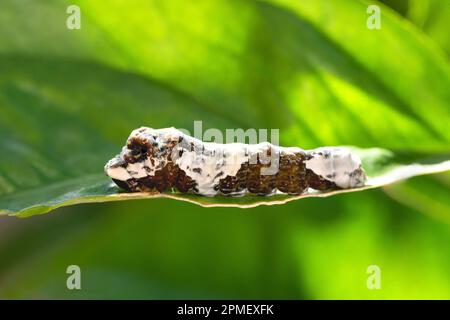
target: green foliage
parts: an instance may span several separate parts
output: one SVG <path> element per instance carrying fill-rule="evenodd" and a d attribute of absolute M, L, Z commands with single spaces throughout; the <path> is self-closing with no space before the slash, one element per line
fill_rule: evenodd
<path fill-rule="evenodd" d="M 30 215 L 46 212 L 56 207 L 83 201 L 111 200 L 116 191 L 101 172 L 105 162 L 118 151 L 131 129 L 139 126 L 191 128 L 193 120 L 202 120 L 205 128 L 280 128 L 281 144 L 312 148 L 324 145 L 346 145 L 392 150 L 394 158 L 371 157 L 364 159 L 369 171 L 379 175 L 399 164 L 447 160 L 450 149 L 449 112 L 450 63 L 436 43 L 447 49 L 441 26 L 425 28 L 430 18 L 423 18 L 412 9 L 407 14 L 435 40 L 382 5 L 382 30 L 366 29 L 367 3 L 355 1 L 107 1 L 2 1 L 0 19 L 0 209 Z M 244 210 L 237 208 L 206 208 L 167 199 L 84 205 L 58 209 L 59 214 L 32 219 L 0 221 L 0 298 L 450 298 L 448 175 L 419 177 L 381 190 L 371 190 L 320 199 L 306 199 L 279 206 L 264 206 Z M 74 293 L 65 288 L 65 269 L 70 263 L 82 266 L 84 289 Z M 383 273 L 383 290 L 373 292 L 365 287 L 367 265 L 379 264 Z M 82 30 L 67 30 L 65 8 L 74 2 L 82 8 Z M 204 199 L 215 204 L 236 200 Z"/>
<path fill-rule="evenodd" d="M 60 5 L 34 2 L 26 8 L 33 11 L 33 19 L 6 20 L 0 62 L 3 72 L 0 78 L 2 110 L 6 116 L 0 122 L 2 135 L 1 152 L 9 155 L 0 164 L 0 210 L 28 215 L 48 211 L 58 206 L 81 202 L 128 198 L 129 196 L 114 197 L 118 190 L 109 186 L 108 181 L 100 172 L 107 159 L 117 152 L 131 129 L 143 125 L 154 127 L 191 127 L 194 120 L 201 119 L 205 125 L 221 128 L 280 128 L 282 143 L 305 148 L 343 144 L 367 147 L 383 147 L 420 152 L 447 152 L 450 138 L 447 128 L 450 75 L 448 63 L 436 52 L 389 14 L 383 17 L 383 31 L 377 33 L 365 28 L 365 15 L 351 14 L 365 9 L 362 4 L 347 2 L 333 4 L 323 3 L 216 2 L 212 5 L 205 2 L 195 6 L 195 19 L 184 18 L 194 9 L 183 1 L 165 2 L 159 5 L 143 2 L 139 15 L 134 6 L 118 1 L 105 6 L 99 1 L 81 1 L 83 24 L 81 30 L 66 30 L 59 19 L 48 19 L 62 9 Z M 369 44 L 349 41 L 349 26 L 339 23 L 334 27 L 320 22 L 325 19 L 336 22 L 326 15 L 328 11 L 351 15 L 360 26 L 358 37 L 371 39 Z M 255 203 L 262 199 L 216 199 L 215 204 Z M 16 2 L 6 2 L 7 11 L 19 17 L 24 8 Z M 134 18 L 124 23 L 116 16 L 117 12 Z M 40 42 L 32 30 L 39 21 Z M 180 195 L 201 203 L 212 200 Z M 396 50 L 405 53 L 396 60 L 390 53 Z M 211 26 L 210 19 L 216 16 L 216 23 Z"/>
<path fill-rule="evenodd" d="M 450 16 L 450 1 L 434 0 L 425 1 L 415 0 L 410 0 L 407 16 L 410 20 L 422 29 L 426 33 L 450 55 L 450 38 L 448 35 L 448 19 Z"/>

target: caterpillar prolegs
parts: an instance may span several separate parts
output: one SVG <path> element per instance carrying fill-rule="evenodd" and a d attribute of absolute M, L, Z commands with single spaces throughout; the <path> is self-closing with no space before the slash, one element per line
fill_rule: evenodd
<path fill-rule="evenodd" d="M 175 189 L 183 193 L 190 192 L 211 197 L 217 194 L 232 195 L 241 195 L 247 193 L 262 195 L 268 195 L 277 191 L 290 194 L 301 194 L 309 188 L 320 190 L 339 188 L 351 188 L 363 186 L 366 178 L 360 159 L 345 148 L 327 147 L 309 150 L 276 146 L 269 143 L 264 143 L 249 145 L 240 143 L 222 144 L 203 142 L 174 128 L 156 129 L 142 127 L 132 132 L 121 152 L 105 165 L 105 172 L 121 188 L 133 192 Z"/>

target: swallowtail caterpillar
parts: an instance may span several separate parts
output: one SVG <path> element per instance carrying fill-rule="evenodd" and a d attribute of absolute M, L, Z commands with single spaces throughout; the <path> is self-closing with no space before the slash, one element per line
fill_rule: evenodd
<path fill-rule="evenodd" d="M 207 196 L 219 194 L 236 196 L 248 193 L 260 195 L 267 195 L 277 192 L 292 194 L 301 194 L 309 188 L 321 190 L 362 187 L 366 178 L 360 159 L 345 148 L 327 147 L 310 150 L 281 147 L 266 143 L 248 145 L 239 143 L 223 144 L 204 142 L 183 133 L 175 128 L 157 129 L 142 127 L 132 132 L 121 152 L 105 165 L 105 172 L 120 188 L 133 192 L 157 191 L 162 192 L 169 189 L 176 189 L 182 193 L 190 192 Z"/>

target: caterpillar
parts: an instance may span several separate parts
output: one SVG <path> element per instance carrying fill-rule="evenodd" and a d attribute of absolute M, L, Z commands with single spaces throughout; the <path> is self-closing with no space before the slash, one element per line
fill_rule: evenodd
<path fill-rule="evenodd" d="M 248 145 L 240 143 L 222 144 L 201 141 L 174 128 L 156 129 L 142 127 L 133 130 L 121 152 L 105 164 L 105 172 L 118 187 L 130 192 L 162 191 L 175 189 L 183 193 L 190 192 L 206 196 L 224 195 L 237 196 L 246 194 L 267 195 L 278 192 L 296 195 L 304 193 L 308 188 L 319 190 L 360 187 L 364 185 L 366 178 L 360 159 L 346 148 L 326 147 L 310 150 L 304 150 L 294 147 L 282 147 L 266 143 Z"/>

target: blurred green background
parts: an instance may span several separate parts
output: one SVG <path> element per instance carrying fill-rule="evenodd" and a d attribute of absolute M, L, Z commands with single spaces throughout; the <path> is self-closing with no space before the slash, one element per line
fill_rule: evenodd
<path fill-rule="evenodd" d="M 350 145 L 432 153 L 450 151 L 449 111 L 450 97 L 449 31 L 450 2 L 445 0 L 367 2 L 346 0 L 336 1 L 61 1 L 1 0 L 0 21 L 0 203 L 15 193 L 24 201 L 49 185 L 101 172 L 104 162 L 117 152 L 132 129 L 142 125 L 156 127 L 173 126 L 192 129 L 193 120 L 202 120 L 205 128 L 280 128 L 281 144 L 310 148 L 326 145 Z M 30 218 L 0 217 L 0 298 L 127 299 L 197 298 L 378 299 L 450 299 L 450 174 L 446 173 L 416 178 L 381 189 L 339 195 L 328 198 L 305 199 L 278 206 L 263 206 L 251 209 L 207 208 L 167 199 L 77 205 Z M 82 291 L 66 289 L 67 265 L 80 265 L 82 273 Z M 66 7 L 74 3 L 81 7 L 81 30 L 66 29 Z M 381 30 L 367 30 L 367 5 L 376 3 L 381 9 Z M 382 290 L 369 290 L 366 285 L 368 265 L 380 266 Z"/>

